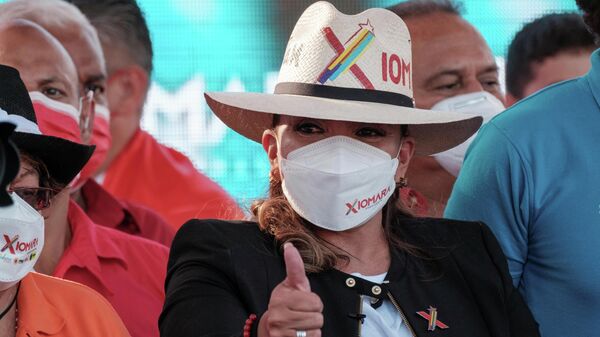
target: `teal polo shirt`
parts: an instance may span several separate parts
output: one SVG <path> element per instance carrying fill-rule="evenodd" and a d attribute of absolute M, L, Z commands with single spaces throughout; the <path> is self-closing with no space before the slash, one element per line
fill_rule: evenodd
<path fill-rule="evenodd" d="M 583 337 L 600 336 L 600 54 L 598 50 L 591 56 L 592 68 L 588 74 L 580 78 L 560 83 L 534 94 L 500 114 L 484 126 L 467 152 L 465 161 L 447 206 L 445 216 L 449 218 L 468 220 L 480 220 L 486 223 L 496 235 L 506 255 L 514 284 L 520 290 L 538 322 L 543 337 L 579 336 Z"/>

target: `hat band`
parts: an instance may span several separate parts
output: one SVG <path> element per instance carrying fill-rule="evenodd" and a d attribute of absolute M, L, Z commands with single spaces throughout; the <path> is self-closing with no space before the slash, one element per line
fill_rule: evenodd
<path fill-rule="evenodd" d="M 16 127 L 15 131 L 17 132 L 35 134 L 40 135 L 42 134 L 37 124 L 30 120 L 20 115 L 13 114 L 9 114 L 4 110 L 0 107 L 0 122 L 9 122 L 15 125 Z"/>
<path fill-rule="evenodd" d="M 366 89 L 349 88 L 296 82 L 281 82 L 276 85 L 274 92 L 276 94 L 284 94 L 308 96 L 343 100 L 347 100 L 387 104 L 414 108 L 414 104 L 413 99 L 408 96 L 402 94 L 385 91 Z"/>

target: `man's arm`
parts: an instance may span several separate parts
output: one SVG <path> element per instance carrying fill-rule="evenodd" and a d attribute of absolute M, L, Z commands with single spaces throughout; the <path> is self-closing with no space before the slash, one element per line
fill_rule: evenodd
<path fill-rule="evenodd" d="M 484 126 L 469 149 L 445 211 L 444 217 L 463 220 L 482 221 L 491 228 L 498 240 L 508 260 L 509 268 L 515 287 L 519 286 L 524 265 L 527 261 L 528 247 L 528 233 L 532 216 L 530 207 L 532 191 L 529 166 L 521 151 L 515 146 L 502 130 L 497 127 L 492 121 Z"/>

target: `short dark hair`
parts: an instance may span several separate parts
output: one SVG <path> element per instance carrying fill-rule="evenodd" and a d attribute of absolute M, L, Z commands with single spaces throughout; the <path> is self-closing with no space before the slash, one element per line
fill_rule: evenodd
<path fill-rule="evenodd" d="M 109 43 L 110 46 L 117 44 L 117 48 L 123 48 L 131 60 L 151 74 L 153 67 L 153 50 L 149 30 L 143 13 L 135 0 L 66 0 L 79 8 L 97 30 L 100 37 L 101 41 Z"/>
<path fill-rule="evenodd" d="M 387 9 L 393 12 L 403 19 L 439 12 L 453 14 L 459 16 L 463 15 L 463 7 L 462 2 L 450 0 L 410 0 L 388 7 Z"/>
<path fill-rule="evenodd" d="M 600 1 L 596 0 L 575 0 L 580 9 L 584 12 L 583 17 L 584 21 L 592 31 L 592 32 L 600 36 Z"/>
<path fill-rule="evenodd" d="M 506 62 L 506 88 L 508 93 L 518 99 L 523 98 L 525 86 L 533 79 L 533 65 L 557 54 L 585 49 L 592 49 L 596 47 L 594 38 L 585 25 L 581 16 L 574 13 L 552 13 L 538 18 L 524 26 L 515 36 L 509 47 Z"/>

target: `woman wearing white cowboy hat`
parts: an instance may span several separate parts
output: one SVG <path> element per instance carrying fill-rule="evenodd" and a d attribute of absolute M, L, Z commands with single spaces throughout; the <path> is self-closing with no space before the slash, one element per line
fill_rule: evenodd
<path fill-rule="evenodd" d="M 229 222 L 213 220 L 192 220 L 182 227 L 173 242 L 166 285 L 166 302 L 159 323 L 162 336 L 285 336 L 294 337 L 337 336 L 538 336 L 537 326 L 510 279 L 503 254 L 492 234 L 484 224 L 435 219 L 415 219 L 396 207 L 398 189 L 406 185 L 403 176 L 413 153 L 429 154 L 449 149 L 470 137 L 481 125 L 481 117 L 468 118 L 461 114 L 414 109 L 412 100 L 410 38 L 404 22 L 388 10 L 372 9 L 351 17 L 340 13 L 329 3 L 319 2 L 309 7 L 299 19 L 288 44 L 275 94 L 239 93 L 206 93 L 207 102 L 218 117 L 237 132 L 262 144 L 272 165 L 269 197 L 252 205 L 253 222 Z"/>

